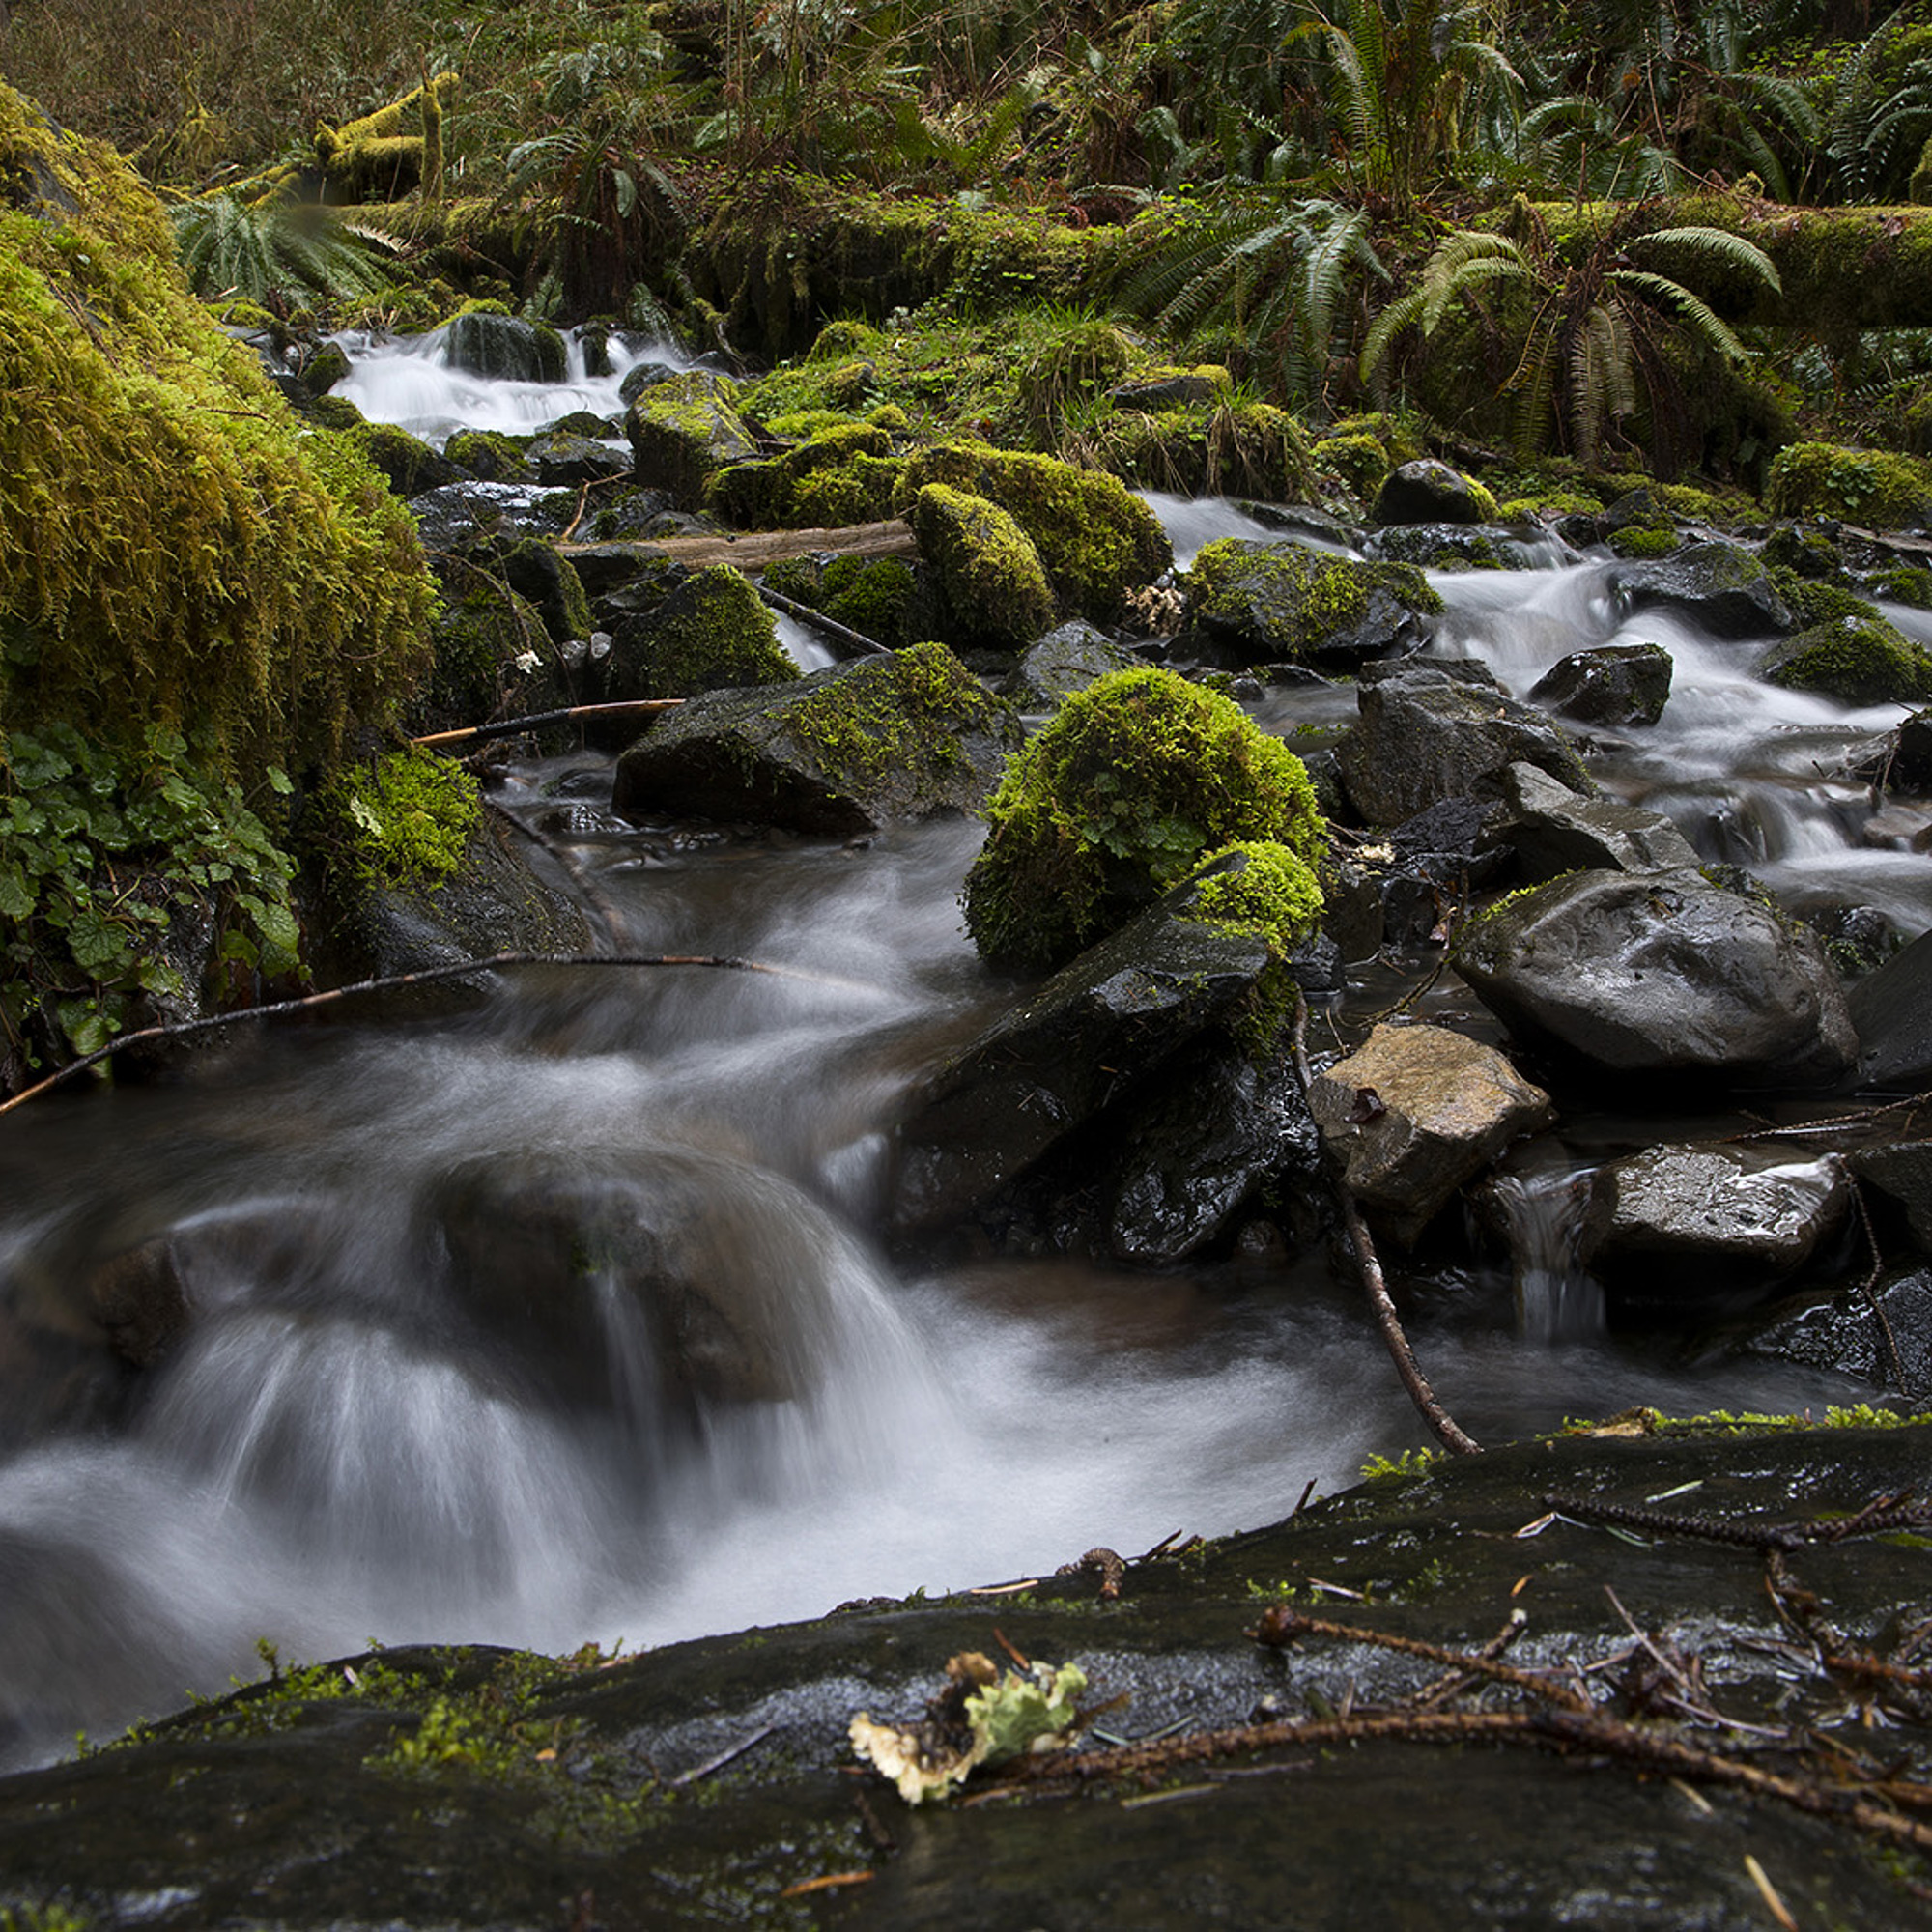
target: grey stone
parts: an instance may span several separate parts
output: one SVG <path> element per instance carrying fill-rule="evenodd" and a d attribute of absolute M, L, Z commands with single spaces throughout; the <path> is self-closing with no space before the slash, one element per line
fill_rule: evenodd
<path fill-rule="evenodd" d="M 1654 724 L 1662 715 L 1670 693 L 1674 665 L 1668 650 L 1658 643 L 1640 642 L 1598 647 L 1565 657 L 1531 687 L 1529 697 L 1579 722 L 1606 727 Z"/>
<path fill-rule="evenodd" d="M 1318 1076 L 1310 1092 L 1310 1108 L 1324 1139 L 1343 1160 L 1346 1183 L 1364 1205 L 1384 1211 L 1400 1240 L 1410 1243 L 1462 1184 L 1489 1166 L 1512 1139 L 1549 1125 L 1555 1117 L 1548 1094 L 1522 1078 L 1498 1051 L 1443 1028 L 1378 1024 L 1359 1050 Z"/>
<path fill-rule="evenodd" d="M 1628 1073 L 1679 1072 L 1736 1086 L 1815 1085 L 1834 1080 L 1850 1066 L 1858 1046 L 1838 981 L 1814 937 L 1756 901 L 1715 887 L 1694 870 L 1641 874 L 1588 869 L 1514 895 L 1466 927 L 1455 963 L 1473 991 L 1524 1043 L 1564 1052 L 1605 1069 Z"/>
<path fill-rule="evenodd" d="M 1147 660 L 1113 642 L 1096 627 L 1081 618 L 1057 626 L 1027 650 L 998 689 L 1023 711 L 1044 711 L 1056 707 L 1064 698 L 1113 670 L 1142 667 Z"/>
<path fill-rule="evenodd" d="M 1696 867 L 1700 862 L 1695 849 L 1666 817 L 1611 798 L 1582 798 L 1533 765 L 1519 763 L 1508 766 L 1501 777 L 1502 809 L 1489 838 L 1514 850 L 1520 875 L 1527 883 L 1539 883 L 1577 869 L 1610 869 L 1635 873 Z"/>
<path fill-rule="evenodd" d="M 1863 1090 L 1913 1091 L 1932 1083 L 1932 932 L 1924 933 L 1857 983 L 1850 993 L 1850 1014 L 1859 1036 L 1858 1084 Z"/>

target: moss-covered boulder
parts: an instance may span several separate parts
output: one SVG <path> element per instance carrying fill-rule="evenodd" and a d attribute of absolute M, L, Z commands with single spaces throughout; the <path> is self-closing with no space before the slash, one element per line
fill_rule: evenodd
<path fill-rule="evenodd" d="M 1766 493 L 1766 505 L 1775 515 L 1827 518 L 1883 529 L 1923 528 L 1932 517 L 1932 466 L 1895 453 L 1804 440 L 1783 448 L 1771 466 Z"/>
<path fill-rule="evenodd" d="M 687 815 L 750 820 L 814 833 L 852 835 L 897 821 L 971 810 L 983 800 L 1021 733 L 1016 716 L 1005 702 L 990 696 L 944 646 L 930 643 L 832 667 L 784 687 L 719 692 L 697 697 L 660 721 L 623 754 L 616 774 L 614 809 L 630 816 Z"/>
<path fill-rule="evenodd" d="M 412 733 L 425 734 L 563 708 L 583 701 L 582 664 L 573 667 L 552 635 L 540 611 L 494 571 L 480 566 L 450 571 L 444 601 L 434 631 L 434 673 L 408 707 L 407 724 Z"/>
<path fill-rule="evenodd" d="M 1883 618 L 1848 616 L 1803 631 L 1774 648 L 1759 669 L 1768 682 L 1789 689 L 1811 692 L 1857 705 L 1889 703 L 1920 704 L 1932 697 L 1932 655 Z"/>
<path fill-rule="evenodd" d="M 1486 487 L 1438 460 L 1425 458 L 1399 465 L 1382 482 L 1377 494 L 1372 513 L 1376 522 L 1386 525 L 1422 524 L 1484 524 L 1497 521 L 1497 500 Z"/>
<path fill-rule="evenodd" d="M 1372 563 L 1313 550 L 1296 543 L 1223 538 L 1203 547 L 1187 579 L 1186 628 L 1179 645 L 1213 661 L 1237 665 L 1269 662 L 1352 662 L 1414 647 L 1427 635 L 1427 619 L 1442 610 L 1441 600 L 1416 567 L 1400 563 Z"/>
<path fill-rule="evenodd" d="M 410 499 L 459 480 L 462 473 L 456 465 L 416 436 L 391 423 L 361 422 L 346 433 L 373 468 L 384 476 L 397 496 Z"/>
<path fill-rule="evenodd" d="M 474 478 L 486 481 L 527 481 L 530 469 L 525 459 L 524 445 L 519 440 L 497 432 L 462 430 L 450 436 L 444 445 L 444 455 Z"/>
<path fill-rule="evenodd" d="M 1039 554 L 1013 519 L 990 500 L 935 482 L 922 489 L 909 506 L 908 519 L 919 540 L 921 555 L 930 572 L 949 634 L 958 644 L 1012 651 L 1024 647 L 1052 624 L 1056 604 Z"/>
<path fill-rule="evenodd" d="M 867 422 L 847 422 L 826 429 L 775 458 L 735 466 L 717 474 L 706 490 L 706 505 L 713 513 L 743 528 L 829 528 L 882 520 L 890 515 L 902 465 L 892 457 L 892 438 L 886 430 Z"/>
<path fill-rule="evenodd" d="M 626 596 L 644 607 L 617 622 L 603 668 L 600 694 L 607 701 L 681 696 L 721 689 L 788 683 L 798 676 L 797 667 L 779 645 L 775 619 L 748 580 L 731 565 L 717 564 L 676 579 L 661 595 L 640 587 Z"/>
<path fill-rule="evenodd" d="M 625 432 L 634 451 L 634 473 L 639 484 L 665 489 L 679 507 L 696 508 L 702 503 L 707 483 L 722 469 L 756 456 L 757 444 L 733 404 L 733 385 L 707 371 L 688 371 L 642 388 L 626 412 Z"/>
<path fill-rule="evenodd" d="M 1008 512 L 1037 550 L 1055 591 L 1069 611 L 1104 622 L 1120 615 L 1128 590 L 1150 582 L 1172 563 L 1172 550 L 1157 518 L 1117 476 L 1079 469 L 1049 457 L 1000 450 L 981 443 L 956 440 L 920 452 L 906 466 L 898 500 L 909 505 L 926 486 L 938 484 L 989 500 Z"/>
<path fill-rule="evenodd" d="M 1189 873 L 1205 854 L 1238 839 L 1282 842 L 1311 867 L 1320 861 L 1327 831 L 1301 760 L 1253 724 L 1235 702 L 1162 669 L 1116 671 L 1070 697 L 1012 763 L 986 810 L 990 838 L 967 878 L 964 899 L 967 925 L 983 955 L 998 966 L 1027 972 L 1050 970 L 1118 926 Z"/>

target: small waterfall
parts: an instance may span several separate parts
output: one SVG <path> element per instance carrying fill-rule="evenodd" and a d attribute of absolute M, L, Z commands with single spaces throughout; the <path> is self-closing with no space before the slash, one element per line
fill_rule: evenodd
<path fill-rule="evenodd" d="M 1519 1333 L 1527 1341 L 1544 1345 L 1598 1340 L 1605 1333 L 1605 1300 L 1601 1286 L 1581 1269 L 1575 1257 L 1590 1194 L 1591 1167 L 1567 1165 L 1495 1176 L 1490 1190 L 1506 1225 L 1512 1259 L 1513 1285 Z"/>

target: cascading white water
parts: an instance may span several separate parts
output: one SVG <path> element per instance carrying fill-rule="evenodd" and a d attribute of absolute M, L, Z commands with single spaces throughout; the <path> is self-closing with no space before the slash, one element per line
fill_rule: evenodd
<path fill-rule="evenodd" d="M 980 834 L 958 823 L 897 831 L 861 846 L 665 826 L 618 830 L 592 812 L 550 835 L 611 913 L 619 950 L 737 955 L 784 967 L 783 975 L 685 971 L 524 975 L 470 1017 L 270 1033 L 183 1085 L 37 1104 L 0 1124 L 0 1376 L 37 1398 L 13 1409 L 0 1474 L 0 1762 L 22 1762 L 254 1671 L 257 1637 L 297 1658 L 415 1639 L 647 1643 L 824 1610 L 845 1598 L 1039 1574 L 1099 1543 L 1132 1554 L 1178 1529 L 1209 1534 L 1279 1518 L 1310 1481 L 1339 1487 L 1370 1453 L 1420 1440 L 1420 1430 L 1353 1297 L 1316 1253 L 1130 1276 L 1083 1261 L 1002 1261 L 904 1274 L 875 1249 L 894 1114 L 908 1085 L 1012 997 L 981 970 L 959 927 L 956 894 Z M 1582 1337 L 1554 1351 L 1503 1332 L 1422 1335 L 1435 1385 L 1476 1435 L 1503 1435 L 1629 1405 L 1801 1406 L 1853 1392 L 1817 1376 L 1745 1365 L 1690 1379 Z M 1519 689 L 1559 656 L 1620 632 L 1596 570 L 1446 578 L 1449 647 L 1481 652 Z M 180 1336 L 128 1389 L 99 1339 L 109 1263 L 165 1256 L 185 1306 Z M 545 822 L 554 766 L 515 774 L 503 802 Z"/>

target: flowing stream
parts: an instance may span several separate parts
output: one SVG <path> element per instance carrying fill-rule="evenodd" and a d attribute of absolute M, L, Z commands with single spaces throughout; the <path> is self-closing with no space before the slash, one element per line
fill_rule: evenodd
<path fill-rule="evenodd" d="M 978 966 L 955 905 L 980 829 L 941 822 L 853 845 L 611 818 L 608 762 L 588 755 L 516 770 L 501 799 L 558 844 L 625 951 L 744 955 L 783 973 L 524 971 L 461 1018 L 379 1014 L 246 1035 L 183 1084 L 41 1100 L 0 1125 L 0 1761 L 26 1763 L 258 1673 L 260 1639 L 290 1660 L 421 1639 L 634 1646 L 826 1611 L 842 1600 L 1038 1576 L 1102 1543 L 1132 1556 L 1178 1530 L 1209 1535 L 1269 1520 L 1423 1435 L 1353 1293 L 1319 1258 L 1259 1253 L 1152 1277 L 1065 1259 L 907 1271 L 879 1247 L 894 1114 L 910 1084 L 1010 997 Z M 1515 690 L 1582 644 L 1642 636 L 1671 646 L 1680 683 L 1662 726 L 1599 759 L 1606 783 L 1669 812 L 1712 857 L 1741 845 L 1781 891 L 1855 888 L 1915 932 L 1932 921 L 1921 862 L 1855 845 L 1843 785 L 1818 775 L 1849 738 L 1889 723 L 1753 684 L 1751 645 L 1714 646 L 1652 614 L 1624 623 L 1592 565 L 1436 580 L 1451 607 L 1442 647 L 1481 653 Z M 1604 1330 L 1568 1277 L 1558 1196 L 1579 1162 L 1514 1179 L 1520 1241 L 1491 1278 L 1418 1284 L 1413 1334 L 1436 1387 L 1474 1435 L 1499 1437 L 1629 1406 L 1801 1407 L 1870 1393 L 1810 1373 L 1743 1363 L 1693 1375 Z M 558 1188 L 580 1201 L 675 1203 L 678 1234 L 734 1285 L 736 1392 L 669 1400 L 652 1326 L 588 1258 L 586 1294 L 567 1321 L 534 1313 L 521 1240 Z M 166 1246 L 190 1318 L 182 1339 L 140 1377 L 106 1377 L 84 1342 L 114 1258 Z M 1338 721 L 1333 693 L 1271 696 L 1272 727 Z M 1193 505 L 1199 527 L 1235 526 L 1232 507 Z"/>

